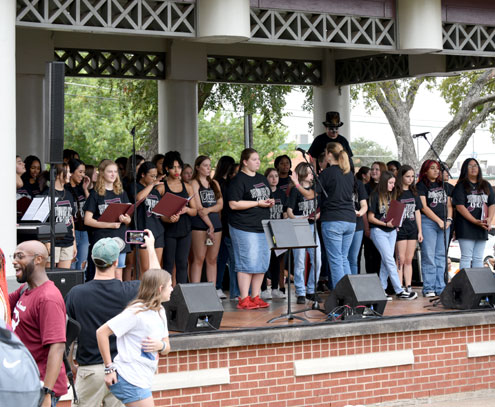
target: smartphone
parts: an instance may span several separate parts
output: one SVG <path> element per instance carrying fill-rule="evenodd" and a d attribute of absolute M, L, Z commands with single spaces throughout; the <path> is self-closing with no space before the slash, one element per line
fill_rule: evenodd
<path fill-rule="evenodd" d="M 143 244 L 145 243 L 144 236 L 148 234 L 144 231 L 134 230 L 127 230 L 125 234 L 125 242 L 129 244 Z"/>

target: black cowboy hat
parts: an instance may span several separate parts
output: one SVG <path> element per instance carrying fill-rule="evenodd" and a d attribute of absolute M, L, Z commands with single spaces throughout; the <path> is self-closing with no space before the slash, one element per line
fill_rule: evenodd
<path fill-rule="evenodd" d="M 325 127 L 339 127 L 343 126 L 344 123 L 340 121 L 340 116 L 339 112 L 331 111 L 326 113 L 326 121 L 322 122 Z"/>

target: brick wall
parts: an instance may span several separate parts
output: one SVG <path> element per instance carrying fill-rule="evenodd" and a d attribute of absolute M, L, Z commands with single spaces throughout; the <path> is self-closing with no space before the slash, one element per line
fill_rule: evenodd
<path fill-rule="evenodd" d="M 490 389 L 495 389 L 495 356 L 467 358 L 467 343 L 495 341 L 495 324 L 471 327 L 450 328 L 437 330 L 402 332 L 312 340 L 290 343 L 193 350 L 173 352 L 160 360 L 158 373 L 162 374 L 209 369 L 228 368 L 230 375 L 230 384 L 160 391 L 154 392 L 155 406 L 195 407 L 253 406 L 260 407 L 312 406 L 339 407 L 349 404 L 370 404 Z M 399 366 L 295 377 L 294 362 L 299 360 L 405 350 L 414 351 L 414 364 Z"/>

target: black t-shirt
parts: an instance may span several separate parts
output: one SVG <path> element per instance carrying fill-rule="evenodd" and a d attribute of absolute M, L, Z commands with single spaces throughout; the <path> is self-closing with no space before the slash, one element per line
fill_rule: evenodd
<path fill-rule="evenodd" d="M 270 219 L 283 219 L 283 213 L 286 212 L 287 204 L 287 197 L 286 192 L 281 189 L 278 186 L 274 193 L 272 191 L 273 198 L 275 202 L 274 206 L 270 208 Z"/>
<path fill-rule="evenodd" d="M 224 202 L 221 214 L 222 233 L 222 237 L 230 237 L 228 223 L 229 206 L 226 197 L 228 197 L 228 188 L 230 183 L 229 180 L 222 178 L 217 180 L 220 186 L 221 191 Z"/>
<path fill-rule="evenodd" d="M 94 189 L 92 189 L 83 209 L 85 211 L 93 212 L 93 218 L 97 221 L 110 203 L 130 203 L 126 192 L 124 190 L 120 195 L 115 194 L 113 190 L 106 190 L 104 196 L 99 195 Z M 93 244 L 102 238 L 109 237 L 118 237 L 124 240 L 127 227 L 124 223 L 121 223 L 120 229 L 97 228 L 93 228 L 90 237 L 90 243 Z M 126 252 L 130 251 L 129 245 L 126 245 Z"/>
<path fill-rule="evenodd" d="M 74 202 L 74 222 L 76 230 L 83 231 L 88 230 L 84 224 L 84 210 L 83 210 L 86 200 L 84 190 L 80 184 L 79 184 L 74 187 L 72 187 L 70 183 L 65 185 L 65 189 L 72 195 Z"/>
<path fill-rule="evenodd" d="M 289 198 L 288 197 L 287 207 L 292 209 L 293 215 L 297 217 L 307 217 L 313 215 L 314 209 L 314 200 L 305 198 L 299 191 L 297 188 L 293 187 L 290 191 Z M 317 196 L 317 208 L 319 207 L 320 197 L 321 196 Z M 314 219 L 309 219 L 309 223 L 314 223 Z M 311 188 L 304 188 L 308 190 Z"/>
<path fill-rule="evenodd" d="M 464 185 L 458 183 L 454 188 L 452 198 L 454 206 L 459 205 L 463 205 L 475 219 L 481 219 L 483 204 L 490 206 L 495 204 L 495 196 L 492 188 L 489 184 L 489 195 L 485 194 L 483 190 L 479 188 L 478 184 L 468 183 L 470 184 L 470 188 L 469 192 L 465 190 Z M 488 239 L 488 232 L 484 229 L 475 225 L 467 220 L 458 212 L 455 221 L 455 231 L 457 239 L 486 240 Z"/>
<path fill-rule="evenodd" d="M 321 221 L 342 221 L 356 223 L 356 216 L 353 202 L 354 182 L 354 175 L 350 172 L 344 174 L 338 165 L 331 165 L 321 172 L 319 177 L 322 186 L 328 195 L 327 199 L 320 190 L 319 185 L 317 185 L 317 192 L 321 197 Z"/>
<path fill-rule="evenodd" d="M 160 216 L 156 215 L 152 212 L 153 209 L 160 200 L 161 196 L 158 190 L 154 187 L 150 192 L 143 202 L 137 207 L 137 222 L 136 229 L 139 230 L 149 229 L 154 234 L 155 238 L 163 235 L 164 231 L 164 227 L 162 221 L 160 220 Z M 136 190 L 139 195 L 140 190 L 141 191 L 146 188 L 140 182 L 136 184 Z"/>
<path fill-rule="evenodd" d="M 376 219 L 383 222 L 386 217 L 388 210 L 388 206 L 380 205 L 379 200 L 378 193 L 375 191 L 370 195 L 368 212 L 372 212 L 375 216 Z M 392 232 L 395 228 L 386 227 L 386 226 L 379 225 L 369 222 L 370 228 L 379 228 L 386 232 Z M 390 200 L 389 203 L 390 205 Z"/>
<path fill-rule="evenodd" d="M 67 229 L 66 235 L 62 238 L 57 238 L 55 244 L 56 247 L 68 247 L 72 246 L 74 242 L 73 227 L 74 203 L 73 197 L 70 192 L 65 189 L 63 191 L 59 191 L 55 189 L 55 197 L 56 201 L 55 206 L 55 223 L 62 223 L 66 225 Z M 50 191 L 49 189 L 45 191 L 46 195 L 50 196 Z"/>
<path fill-rule="evenodd" d="M 77 362 L 81 365 L 91 365 L 103 363 L 98 347 L 96 337 L 96 330 L 102 325 L 115 316 L 122 312 L 129 302 L 133 300 L 137 294 L 139 286 L 139 281 L 135 281 L 123 282 L 116 279 L 109 280 L 92 280 L 84 284 L 75 286 L 70 290 L 65 299 L 67 312 L 67 315 L 77 321 L 81 324 L 81 331 L 78 338 L 78 344 L 76 358 Z M 113 360 L 117 353 L 116 339 L 113 334 L 110 338 L 110 351 Z"/>
<path fill-rule="evenodd" d="M 217 205 L 217 200 L 213 188 L 209 187 L 207 188 L 200 184 L 198 192 L 199 197 L 203 208 L 207 208 Z M 208 216 L 212 224 L 215 231 L 219 231 L 222 227 L 220 216 L 219 212 L 210 212 Z M 196 230 L 207 230 L 207 224 L 203 221 L 199 215 L 195 215 L 197 216 L 192 217 L 192 228 Z"/>
<path fill-rule="evenodd" d="M 326 133 L 324 133 L 317 136 L 313 141 L 308 151 L 308 152 L 313 158 L 317 160 L 322 152 L 324 152 L 328 143 L 331 142 L 335 142 L 340 143 L 349 156 L 350 159 L 353 155 L 351 148 L 347 139 L 341 135 L 337 135 L 337 137 L 333 139 L 329 137 Z"/>
<path fill-rule="evenodd" d="M 358 211 L 361 209 L 360 201 L 369 199 L 365 187 L 361 180 L 355 179 L 355 189 L 353 192 L 353 199 L 355 210 Z M 359 231 L 364 229 L 364 222 L 363 217 L 356 217 L 356 227 L 355 231 Z M 365 214 L 362 216 L 366 216 L 366 212 Z"/>
<path fill-rule="evenodd" d="M 405 204 L 406 206 L 404 211 L 402 224 L 399 229 L 400 231 L 408 234 L 413 233 L 417 233 L 418 231 L 415 214 L 415 210 L 421 210 L 423 207 L 419 195 L 415 195 L 409 190 L 404 190 L 400 196 L 397 200 L 400 202 Z"/>
<path fill-rule="evenodd" d="M 368 195 L 369 198 L 374 191 L 377 185 L 378 184 L 373 181 L 375 180 L 370 180 L 369 182 L 365 184 L 365 189 Z"/>
<path fill-rule="evenodd" d="M 269 199 L 273 196 L 267 180 L 263 175 L 256 173 L 252 177 L 240 171 L 232 180 L 229 187 L 228 196 L 228 201 L 257 201 Z M 249 209 L 239 210 L 230 210 L 228 220 L 230 225 L 237 229 L 249 232 L 262 233 L 263 231 L 262 220 L 266 219 L 270 219 L 270 208 L 254 207 Z"/>
<path fill-rule="evenodd" d="M 428 208 L 432 210 L 440 219 L 443 219 L 444 211 L 447 217 L 446 197 L 451 196 L 452 190 L 448 185 L 453 186 L 449 184 L 445 184 L 446 190 L 445 192 L 441 183 L 434 182 L 430 182 L 428 186 L 422 181 L 419 181 L 416 186 L 419 195 L 425 197 Z"/>
<path fill-rule="evenodd" d="M 277 185 L 277 189 L 279 189 L 288 196 L 288 191 L 289 185 L 291 180 L 289 176 L 288 176 L 284 178 L 279 178 L 279 181 Z"/>

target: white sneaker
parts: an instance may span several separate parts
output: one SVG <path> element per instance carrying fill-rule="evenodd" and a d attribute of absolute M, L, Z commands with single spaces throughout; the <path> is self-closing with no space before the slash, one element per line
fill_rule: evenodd
<path fill-rule="evenodd" d="M 260 293 L 260 298 L 264 300 L 268 300 L 272 299 L 272 290 L 268 288 Z"/>
<path fill-rule="evenodd" d="M 287 295 L 278 289 L 273 289 L 271 293 L 272 294 L 272 298 L 277 299 L 285 299 Z"/>
<path fill-rule="evenodd" d="M 222 289 L 218 289 L 216 290 L 218 298 L 221 299 L 226 299 L 227 297 L 225 293 L 224 293 Z"/>
<path fill-rule="evenodd" d="M 436 296 L 435 292 L 427 292 L 422 295 L 425 297 L 434 297 Z"/>

